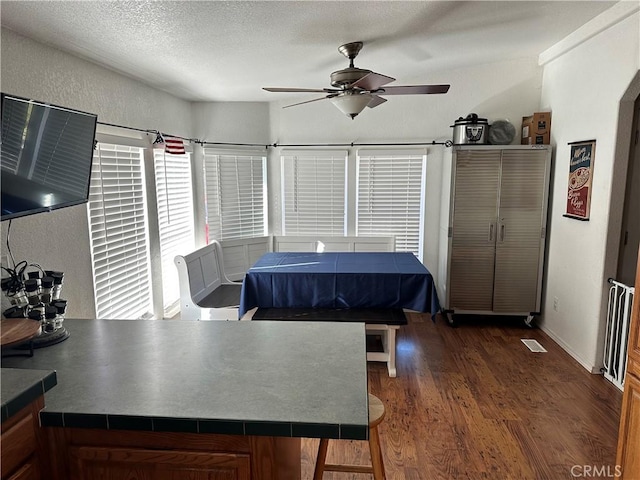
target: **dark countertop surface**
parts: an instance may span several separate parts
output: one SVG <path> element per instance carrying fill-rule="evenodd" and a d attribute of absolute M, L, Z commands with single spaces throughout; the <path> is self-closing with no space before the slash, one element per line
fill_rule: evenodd
<path fill-rule="evenodd" d="M 36 350 L 32 358 L 3 358 L 3 368 L 56 369 L 58 385 L 46 394 L 41 419 L 43 426 L 234 434 L 365 439 L 368 433 L 367 378 L 364 324 L 349 323 L 250 321 L 110 320 L 66 320 L 65 325 L 71 336 L 64 342 Z M 3 401 L 5 383 L 3 370 Z"/>
<path fill-rule="evenodd" d="M 16 369 L 12 368 L 2 368 L 0 371 L 1 418 L 3 422 L 28 405 L 56 385 L 56 372 L 49 370 Z M 4 358 L 1 364 L 5 364 Z"/>

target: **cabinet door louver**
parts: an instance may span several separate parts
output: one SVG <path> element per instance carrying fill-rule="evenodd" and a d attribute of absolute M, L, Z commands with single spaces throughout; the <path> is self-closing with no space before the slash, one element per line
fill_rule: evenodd
<path fill-rule="evenodd" d="M 450 302 L 452 308 L 464 310 L 491 310 L 493 293 L 496 223 L 500 172 L 500 151 L 486 150 L 470 151 L 459 151 L 456 166 L 455 183 L 453 193 L 455 197 L 452 221 L 453 235 L 452 241 Z"/>
<path fill-rule="evenodd" d="M 518 151 L 503 151 L 502 160 L 497 243 L 496 248 L 495 281 L 494 288 L 493 309 L 497 312 L 506 312 L 533 311 L 537 310 L 539 268 L 541 256 L 542 230 L 544 223 L 544 187 L 546 180 L 546 151 L 536 150 Z"/>
<path fill-rule="evenodd" d="M 541 281 L 546 224 L 546 206 L 549 183 L 551 149 L 546 147 L 524 147 L 454 147 L 451 210 L 449 216 L 449 243 L 447 285 L 447 310 L 473 313 L 531 314 L 540 310 Z"/>

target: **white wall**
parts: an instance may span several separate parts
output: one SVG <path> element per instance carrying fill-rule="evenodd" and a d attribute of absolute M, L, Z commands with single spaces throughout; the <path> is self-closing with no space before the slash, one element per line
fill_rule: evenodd
<path fill-rule="evenodd" d="M 604 299 L 608 276 L 614 274 L 605 265 L 607 237 L 610 214 L 619 215 L 622 204 L 611 204 L 612 191 L 625 188 L 623 184 L 614 184 L 613 177 L 618 114 L 620 100 L 640 66 L 640 56 L 638 44 L 640 20 L 636 12 L 544 65 L 541 108 L 552 111 L 551 142 L 556 145 L 554 181 L 550 211 L 551 220 L 548 247 L 548 263 L 542 327 L 587 369 L 597 371 L 601 363 Z M 568 142 L 597 139 L 595 158 L 590 220 L 586 222 L 565 218 L 569 154 Z M 553 310 L 554 297 L 558 297 L 558 311 Z"/>
<path fill-rule="evenodd" d="M 145 129 L 155 129 L 187 137 L 192 129 L 190 103 L 176 98 L 106 69 L 18 35 L 2 28 L 1 37 L 1 87 L 4 92 L 48 102 L 97 114 L 98 121 Z M 62 296 L 68 300 L 67 316 L 77 318 L 95 318 L 95 313 L 88 224 L 86 204 L 46 213 L 42 213 L 13 220 L 11 230 L 11 248 L 16 261 L 24 260 L 41 265 L 45 269 L 60 270 L 66 272 Z M 1 223 L 2 233 L 2 253 L 6 255 L 6 235 L 8 222 Z"/>
<path fill-rule="evenodd" d="M 270 126 L 269 105 L 265 102 L 194 102 L 192 107 L 193 137 L 204 142 L 251 144 L 261 145 L 266 147 L 255 149 L 267 151 L 266 145 L 270 143 Z M 197 148 L 194 156 L 193 171 L 195 175 L 194 195 L 199 200 L 194 207 L 196 219 L 196 245 L 201 246 L 206 244 L 204 228 L 206 218 L 204 208 L 205 193 L 202 178 L 197 176 L 203 169 L 203 159 L 200 148 Z M 222 144 L 219 148 L 225 148 Z"/>
<path fill-rule="evenodd" d="M 269 109 L 268 103 L 262 102 L 199 102 L 192 104 L 193 135 L 200 140 L 207 142 L 240 143 L 246 144 L 251 143 L 266 145 L 271 141 Z"/>
<path fill-rule="evenodd" d="M 292 96 L 291 100 L 271 104 L 271 139 L 278 144 L 420 142 L 443 141 L 452 139 L 451 125 L 457 118 L 473 112 L 492 121 L 499 119 L 509 119 L 519 132 L 522 117 L 538 110 L 541 89 L 542 71 L 536 60 L 531 58 L 475 66 L 432 75 L 427 78 L 400 79 L 393 84 L 447 83 L 452 86 L 446 95 L 390 96 L 387 102 L 373 109 L 366 109 L 352 121 L 328 101 L 321 101 L 285 109 L 280 107 L 297 101 L 314 98 L 313 94 L 301 97 Z M 437 277 L 442 179 L 443 146 L 428 146 L 424 263 L 433 275 Z M 272 149 L 270 163 L 270 204 L 276 208 L 280 205 L 279 163 L 278 156 L 280 149 Z M 280 235 L 281 229 L 277 214 L 271 214 L 273 232 Z M 355 172 L 355 148 L 348 148 L 351 171 Z M 356 189 L 354 183 L 348 187 L 352 193 Z M 519 135 L 513 143 L 520 143 Z"/>

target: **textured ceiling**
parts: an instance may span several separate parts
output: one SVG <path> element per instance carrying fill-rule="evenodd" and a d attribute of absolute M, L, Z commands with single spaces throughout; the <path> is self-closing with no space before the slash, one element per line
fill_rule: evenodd
<path fill-rule="evenodd" d="M 394 85 L 430 83 L 433 73 L 507 59 L 536 56 L 615 3 L 600 1 L 493 1 L 340 1 L 256 1 L 0 1 L 0 19 L 3 27 L 102 65 L 185 99 L 200 101 L 268 101 L 294 97 L 261 91 L 262 86 L 320 88 L 329 87 L 329 73 L 347 66 L 347 61 L 336 49 L 345 42 L 362 41 L 366 44 L 355 62 L 357 66 L 397 78 Z"/>

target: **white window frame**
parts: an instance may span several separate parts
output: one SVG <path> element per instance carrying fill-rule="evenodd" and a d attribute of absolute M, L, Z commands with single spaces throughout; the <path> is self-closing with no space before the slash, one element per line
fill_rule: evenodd
<path fill-rule="evenodd" d="M 423 149 L 398 149 L 358 149 L 356 156 L 356 235 L 391 235 L 395 237 L 396 251 L 411 251 L 422 261 L 424 253 L 424 240 L 427 152 Z M 378 209 L 374 203 L 375 194 L 385 207 Z M 402 225 L 397 226 L 404 209 L 407 214 Z M 365 208 L 369 217 L 365 221 L 364 212 Z M 374 169 L 374 163 L 378 163 L 378 173 Z"/>
<path fill-rule="evenodd" d="M 281 152 L 281 224 L 282 235 L 347 235 L 348 161 L 348 151 L 320 149 L 308 150 L 285 150 Z"/>
<path fill-rule="evenodd" d="M 185 255 L 195 250 L 194 206 L 193 197 L 193 182 L 191 164 L 191 153 L 187 152 L 183 154 L 170 154 L 161 149 L 153 149 L 154 178 L 161 268 L 163 309 L 164 315 L 171 316 L 176 313 L 180 298 L 180 288 L 174 259 L 176 255 Z"/>
<path fill-rule="evenodd" d="M 268 227 L 267 155 L 266 151 L 249 150 L 245 148 L 227 149 L 204 147 L 203 152 L 204 186 L 206 206 L 207 244 L 210 239 L 223 240 L 247 239 L 267 235 Z"/>
<path fill-rule="evenodd" d="M 147 211 L 147 196 L 145 180 L 144 148 L 140 147 L 105 143 L 98 143 L 94 152 L 89 200 L 87 205 L 94 285 L 94 294 L 97 318 L 113 318 L 124 319 L 147 318 L 153 314 L 151 271 Z M 136 179 L 136 188 L 130 191 L 134 196 L 139 195 L 143 201 L 129 204 L 110 199 L 111 206 L 105 205 L 106 196 L 119 196 L 121 201 L 126 194 L 117 192 L 121 188 L 111 184 L 112 193 L 105 192 L 105 184 L 127 177 L 117 173 L 116 161 L 119 156 L 126 159 L 133 167 L 131 176 Z M 133 231 L 133 236 L 128 238 L 129 244 L 122 253 L 113 252 L 117 235 L 130 235 Z M 128 225 L 120 221 L 120 226 L 116 223 L 118 210 L 128 209 L 129 220 L 141 220 Z M 112 227 L 106 227 L 108 214 L 114 218 Z M 116 171 L 108 172 L 108 160 Z M 116 270 L 118 265 L 127 269 L 123 273 Z M 139 162 L 136 167 L 134 159 L 134 154 L 138 154 Z M 122 281 L 122 273 L 126 275 L 126 282 Z M 111 242 L 107 235 L 111 236 Z"/>

